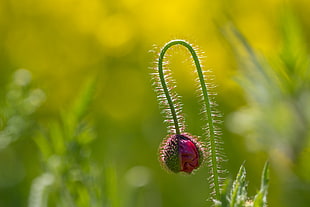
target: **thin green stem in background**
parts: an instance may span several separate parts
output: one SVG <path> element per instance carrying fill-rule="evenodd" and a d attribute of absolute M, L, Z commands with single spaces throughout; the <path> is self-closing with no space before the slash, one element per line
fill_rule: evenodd
<path fill-rule="evenodd" d="M 180 129 L 175 107 L 174 107 L 172 98 L 171 97 L 166 83 L 165 78 L 163 71 L 163 60 L 165 54 L 169 48 L 175 45 L 181 45 L 187 48 L 190 52 L 193 58 L 196 67 L 203 96 L 205 107 L 205 111 L 207 115 L 207 122 L 209 131 L 210 141 L 210 150 L 212 174 L 212 182 L 214 186 L 215 195 L 215 199 L 219 199 L 220 195 L 220 190 L 219 179 L 217 157 L 216 149 L 215 132 L 215 128 L 212 119 L 212 113 L 210 101 L 203 73 L 198 56 L 193 48 L 190 44 L 183 40 L 172 40 L 165 45 L 161 50 L 158 62 L 158 69 L 159 75 L 163 90 L 171 112 L 175 127 L 176 134 L 180 134 Z"/>

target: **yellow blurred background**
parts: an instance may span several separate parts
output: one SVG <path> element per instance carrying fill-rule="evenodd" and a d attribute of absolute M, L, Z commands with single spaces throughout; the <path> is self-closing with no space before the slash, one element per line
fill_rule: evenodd
<path fill-rule="evenodd" d="M 228 0 L 211 1 L 207 0 L 159 0 L 155 1 L 127 0 L 0 0 L 0 81 L 1 93 L 4 93 L 5 85 L 10 81 L 11 75 L 16 69 L 25 68 L 31 72 L 34 84 L 46 92 L 46 100 L 36 116 L 44 123 L 68 108 L 88 79 L 95 77 L 98 82 L 95 99 L 90 112 L 95 118 L 99 136 L 93 147 L 94 155 L 100 164 L 110 162 L 117 167 L 117 175 L 122 183 L 127 172 L 134 166 L 146 166 L 151 172 L 153 183 L 151 199 L 156 200 L 154 206 L 204 206 L 208 194 L 207 169 L 203 169 L 192 177 L 166 175 L 157 162 L 157 150 L 162 138 L 166 136 L 166 130 L 157 103 L 156 96 L 151 85 L 150 68 L 154 66 L 159 49 L 166 42 L 172 39 L 185 39 L 197 46 L 199 54 L 204 52 L 203 64 L 205 68 L 214 70 L 219 88 L 218 102 L 222 111 L 228 115 L 246 103 L 241 89 L 234 79 L 238 72 L 235 57 L 220 30 L 230 23 L 234 23 L 255 49 L 266 56 L 276 55 L 281 46 L 279 26 L 280 16 L 288 8 L 293 10 L 304 29 L 306 39 L 309 40 L 310 30 L 310 3 L 306 0 L 264 0 L 260 1 Z M 227 153 L 230 161 L 228 167 L 234 176 L 241 163 L 246 159 L 249 167 L 250 193 L 255 193 L 259 185 L 259 178 L 266 156 L 264 152 L 249 152 L 242 137 L 230 134 L 224 125 L 224 139 L 227 144 Z M 172 50 L 176 55 L 169 54 L 172 69 L 178 78 L 177 82 L 181 83 L 180 92 L 184 97 L 190 121 L 195 123 L 195 113 L 200 111 L 195 108 L 191 109 L 191 102 L 196 101 L 194 82 L 190 79 L 192 71 L 189 55 L 181 49 L 177 48 Z M 33 169 L 38 158 L 31 162 L 33 156 L 37 157 L 38 153 L 31 154 L 31 150 L 25 150 L 24 167 L 27 172 L 23 181 L 10 187 L 9 192 L 16 192 L 17 188 L 21 193 L 11 195 L 20 196 L 21 203 L 26 205 L 30 182 L 38 174 L 38 169 Z M 275 186 L 271 186 L 270 206 L 284 206 L 280 188 L 275 180 Z M 3 199 L 8 206 L 14 206 L 5 198 L 7 189 L 2 187 L 0 197 L 0 205 Z M 189 190 L 188 198 L 180 193 Z M 198 126 L 193 126 L 193 130 L 199 131 Z"/>

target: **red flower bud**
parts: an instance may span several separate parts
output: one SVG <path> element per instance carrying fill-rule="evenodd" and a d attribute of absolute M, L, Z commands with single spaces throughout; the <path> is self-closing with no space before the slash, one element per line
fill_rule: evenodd
<path fill-rule="evenodd" d="M 193 170 L 198 168 L 202 162 L 203 156 L 203 151 L 201 147 L 198 143 L 197 140 L 190 135 L 186 134 L 177 134 L 168 137 L 163 143 L 160 152 L 161 160 L 165 167 L 171 171 L 176 173 L 179 172 L 185 172 L 190 174 Z"/>

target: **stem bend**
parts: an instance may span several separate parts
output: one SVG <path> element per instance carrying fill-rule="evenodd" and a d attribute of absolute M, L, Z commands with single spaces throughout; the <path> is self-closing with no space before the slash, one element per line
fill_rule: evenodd
<path fill-rule="evenodd" d="M 173 105 L 173 101 L 170 94 L 166 83 L 165 76 L 163 70 L 163 65 L 164 57 L 168 49 L 175 45 L 181 45 L 187 48 L 191 54 L 195 64 L 197 71 L 204 101 L 205 110 L 207 117 L 207 122 L 209 131 L 210 151 L 211 171 L 211 175 L 214 186 L 215 197 L 217 200 L 220 196 L 220 190 L 219 175 L 218 171 L 219 167 L 217 161 L 217 151 L 216 146 L 217 144 L 215 139 L 216 137 L 215 128 L 212 117 L 212 113 L 210 101 L 207 88 L 202 70 L 198 56 L 192 46 L 187 42 L 183 40 L 172 40 L 165 45 L 162 49 L 159 56 L 158 63 L 158 71 L 162 87 L 171 112 L 176 132 L 177 135 L 181 133 L 178 119 L 175 106 Z"/>

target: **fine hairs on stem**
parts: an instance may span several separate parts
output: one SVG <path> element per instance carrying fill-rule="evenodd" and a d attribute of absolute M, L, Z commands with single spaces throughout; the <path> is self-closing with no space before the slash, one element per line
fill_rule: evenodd
<path fill-rule="evenodd" d="M 170 133 L 178 135 L 181 135 L 185 133 L 185 125 L 180 103 L 179 98 L 176 93 L 171 91 L 171 83 L 168 81 L 172 81 L 170 75 L 163 73 L 167 71 L 163 69 L 165 55 L 168 49 L 176 45 L 181 45 L 188 49 L 194 61 L 195 66 L 197 70 L 199 83 L 199 91 L 201 92 L 203 100 L 203 113 L 206 119 L 205 133 L 206 138 L 204 142 L 206 142 L 207 152 L 205 153 L 200 153 L 200 155 L 206 157 L 210 171 L 209 179 L 211 191 L 211 199 L 220 199 L 220 190 L 222 183 L 221 174 L 225 171 L 222 170 L 219 162 L 223 160 L 222 146 L 219 146 L 221 142 L 220 137 L 220 130 L 218 126 L 216 126 L 219 120 L 215 120 L 220 116 L 215 108 L 214 99 L 209 93 L 209 92 L 213 87 L 212 83 L 206 83 L 204 74 L 197 54 L 191 44 L 183 40 L 173 40 L 169 42 L 161 49 L 158 60 L 158 79 L 156 83 L 156 90 L 158 93 L 158 98 L 166 116 L 166 122 L 170 123 Z M 163 149 L 163 156 L 169 156 L 169 162 L 171 161 L 170 157 L 174 157 L 170 154 L 165 152 L 165 150 L 179 147 L 179 143 L 174 140 L 173 144 L 165 143 Z M 177 159 L 173 159 L 173 161 L 180 161 Z"/>

